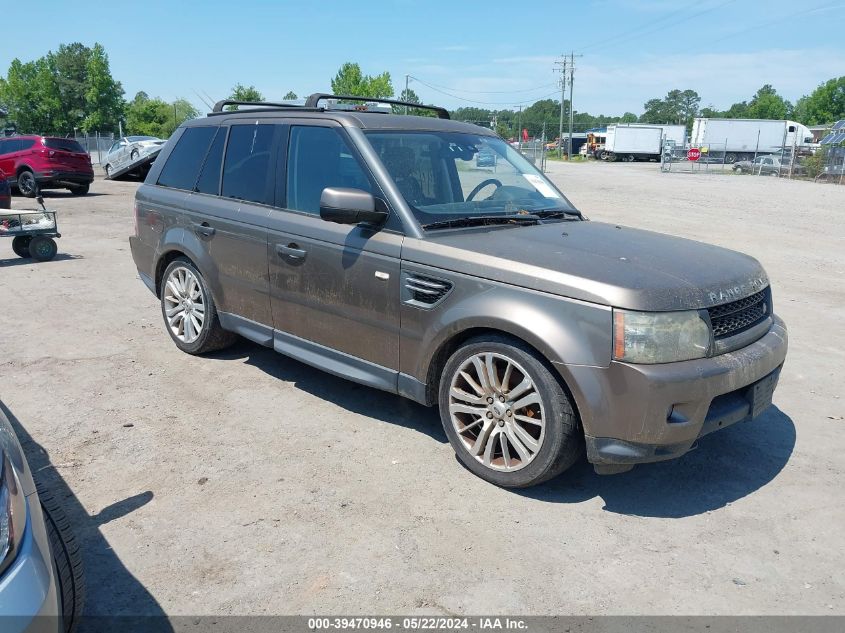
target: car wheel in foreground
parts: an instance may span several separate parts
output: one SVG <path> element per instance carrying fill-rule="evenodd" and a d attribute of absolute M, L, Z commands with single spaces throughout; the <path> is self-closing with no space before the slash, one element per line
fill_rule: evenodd
<path fill-rule="evenodd" d="M 17 236 L 13 238 L 12 245 L 13 252 L 23 258 L 30 258 L 30 253 L 29 248 L 32 236 Z"/>
<path fill-rule="evenodd" d="M 33 173 L 28 170 L 24 170 L 19 175 L 17 181 L 17 186 L 22 196 L 32 198 L 37 194 L 37 183 Z"/>
<path fill-rule="evenodd" d="M 37 492 L 43 512 L 52 553 L 58 586 L 58 593 L 61 606 L 62 628 L 63 633 L 71 633 L 76 630 L 82 612 L 84 601 L 84 575 L 80 548 L 71 529 L 71 525 L 61 506 L 48 488 L 38 485 Z"/>
<path fill-rule="evenodd" d="M 31 239 L 28 247 L 29 255 L 33 258 L 39 261 L 47 261 L 53 259 L 57 253 L 57 244 L 53 238 L 45 236 L 36 236 Z"/>
<path fill-rule="evenodd" d="M 232 344 L 237 336 L 223 329 L 220 325 L 212 296 L 201 274 L 189 259 L 180 257 L 170 263 L 164 273 L 161 291 L 161 308 L 167 331 L 179 349 L 190 354 L 199 354 L 224 348 Z"/>
<path fill-rule="evenodd" d="M 503 337 L 490 337 L 483 339 L 473 339 L 455 352 L 447 362 L 441 378 L 439 397 L 441 418 L 447 435 L 460 461 L 473 473 L 490 482 L 503 487 L 526 487 L 540 483 L 555 476 L 573 464 L 581 454 L 583 445 L 577 416 L 567 395 L 559 382 L 536 352 L 521 342 Z"/>

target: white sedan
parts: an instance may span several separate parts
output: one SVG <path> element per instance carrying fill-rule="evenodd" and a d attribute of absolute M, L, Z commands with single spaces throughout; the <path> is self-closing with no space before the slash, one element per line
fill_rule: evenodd
<path fill-rule="evenodd" d="M 114 173 L 127 167 L 141 158 L 157 154 L 162 148 L 166 141 L 152 136 L 127 136 L 119 139 L 114 142 L 103 159 L 103 166 L 108 178 Z"/>

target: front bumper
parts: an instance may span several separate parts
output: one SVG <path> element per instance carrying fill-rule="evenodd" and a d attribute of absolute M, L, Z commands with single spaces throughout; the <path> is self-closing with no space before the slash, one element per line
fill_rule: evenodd
<path fill-rule="evenodd" d="M 49 542 L 37 493 L 27 497 L 28 511 L 28 520 L 23 540 L 12 564 L 0 578 L 0 629 L 5 633 L 58 633 L 61 629 L 61 613 Z"/>
<path fill-rule="evenodd" d="M 676 458 L 691 449 L 699 437 L 738 422 L 753 419 L 769 406 L 787 350 L 788 340 L 785 324 L 775 316 L 768 332 L 755 342 L 741 349 L 711 358 L 655 365 L 637 365 L 613 361 L 608 367 L 566 366 L 571 378 L 571 386 L 584 425 L 588 458 L 602 472 L 621 471 L 634 464 Z"/>

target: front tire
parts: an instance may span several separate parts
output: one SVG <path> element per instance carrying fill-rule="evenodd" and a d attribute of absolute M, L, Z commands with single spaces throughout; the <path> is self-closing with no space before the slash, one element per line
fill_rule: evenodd
<path fill-rule="evenodd" d="M 231 345 L 236 339 L 236 335 L 223 329 L 220 323 L 212 295 L 202 275 L 190 260 L 180 256 L 170 263 L 164 272 L 161 290 L 161 309 L 166 328 L 172 339 L 179 349 L 187 353 L 196 355 L 222 349 Z"/>
<path fill-rule="evenodd" d="M 39 484 L 37 488 L 38 497 L 43 512 L 53 559 L 62 611 L 60 615 L 63 633 L 72 633 L 77 629 L 84 603 L 84 575 L 80 548 L 71 529 L 70 523 L 61 505 L 55 498 L 50 490 Z"/>
<path fill-rule="evenodd" d="M 54 239 L 50 237 L 39 235 L 32 238 L 28 246 L 29 255 L 38 261 L 47 261 L 53 259 L 57 253 L 57 245 Z"/>
<path fill-rule="evenodd" d="M 444 429 L 458 458 L 467 469 L 488 482 L 507 488 L 518 488 L 536 485 L 557 475 L 574 464 L 582 453 L 583 443 L 577 415 L 565 390 L 542 358 L 524 343 L 501 335 L 470 340 L 449 358 L 442 374 L 439 392 L 439 408 Z"/>

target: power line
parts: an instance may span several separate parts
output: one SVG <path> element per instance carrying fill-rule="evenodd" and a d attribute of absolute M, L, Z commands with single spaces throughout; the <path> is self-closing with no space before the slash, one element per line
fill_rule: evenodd
<path fill-rule="evenodd" d="M 453 92 L 473 94 L 514 94 L 537 91 L 555 86 L 557 84 L 545 84 L 531 88 L 507 91 L 480 91 L 456 88 L 429 83 L 424 82 L 415 76 L 410 76 L 411 78 L 432 88 L 447 90 Z"/>
<path fill-rule="evenodd" d="M 413 76 L 411 78 L 420 83 L 437 92 L 458 100 L 470 103 L 482 105 L 508 105 L 515 106 L 533 103 L 540 100 L 550 98 L 557 95 L 554 93 L 514 103 L 513 101 L 497 102 L 490 102 L 468 99 L 445 91 L 435 87 Z"/>
<path fill-rule="evenodd" d="M 708 44 L 717 43 L 748 32 L 754 30 L 767 27 L 787 19 L 793 19 L 797 17 L 833 8 L 839 8 L 845 5 L 835 2 L 827 5 L 820 5 L 816 7 L 795 13 L 784 15 L 774 19 L 747 27 L 713 40 L 708 40 Z"/>

